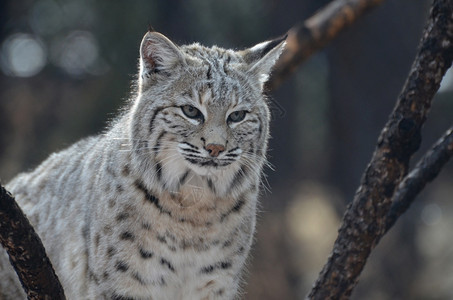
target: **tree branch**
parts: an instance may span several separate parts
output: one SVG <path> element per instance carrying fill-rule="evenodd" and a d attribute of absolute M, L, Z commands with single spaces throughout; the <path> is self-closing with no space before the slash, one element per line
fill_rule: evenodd
<path fill-rule="evenodd" d="M 266 85 L 266 90 L 271 90 L 277 87 L 288 77 L 297 70 L 300 64 L 317 51 L 323 48 L 341 32 L 355 22 L 361 16 L 368 11 L 382 3 L 384 0 L 336 0 L 331 2 L 308 19 L 302 24 L 291 28 L 288 33 L 286 49 L 282 54 L 274 68 L 270 79 Z"/>
<path fill-rule="evenodd" d="M 395 223 L 400 216 L 407 210 L 414 200 L 417 195 L 422 191 L 424 187 L 438 175 L 442 168 L 449 160 L 453 154 L 453 125 L 423 157 L 417 164 L 413 170 L 408 174 L 398 187 L 393 197 L 392 203 L 386 218 L 386 224 L 385 231 L 387 232 Z"/>
<path fill-rule="evenodd" d="M 347 299 L 352 291 L 371 251 L 386 231 L 386 218 L 395 189 L 403 179 L 407 173 L 410 158 L 419 147 L 421 140 L 421 128 L 424 123 L 431 104 L 432 99 L 439 87 L 442 78 L 446 71 L 451 65 L 453 54 L 453 4 L 451 0 L 434 0 L 428 20 L 420 43 L 418 52 L 408 77 L 389 120 L 381 132 L 377 146 L 361 180 L 361 183 L 352 202 L 345 213 L 339 233 L 328 261 L 322 270 L 308 297 L 310 299 Z"/>
<path fill-rule="evenodd" d="M 43 244 L 31 225 L 9 192 L 8 192 L 0 184 L 0 241 L 2 245 L 7 251 L 13 266 L 29 299 L 65 299 L 64 291 L 46 254 Z"/>

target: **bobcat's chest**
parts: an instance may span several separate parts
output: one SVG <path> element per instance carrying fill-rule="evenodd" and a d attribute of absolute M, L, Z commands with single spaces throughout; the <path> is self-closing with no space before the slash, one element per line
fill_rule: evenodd
<path fill-rule="evenodd" d="M 170 193 L 164 194 L 154 194 L 139 183 L 135 183 L 135 190 L 117 204 L 121 209 L 112 209 L 113 218 L 110 218 L 109 230 L 94 247 L 94 252 L 99 259 L 95 263 L 99 265 L 96 273 L 118 278 L 119 285 L 103 287 L 106 289 L 115 290 L 117 294 L 144 298 L 152 296 L 158 299 L 191 299 L 186 294 L 199 298 L 199 293 L 207 289 L 211 292 L 215 289 L 221 290 L 223 286 L 231 286 L 238 280 L 240 271 L 251 244 L 255 219 L 254 202 L 252 197 L 245 197 L 238 199 L 203 199 L 188 205 Z M 128 200 L 131 196 L 137 205 L 131 205 Z M 100 238 L 94 237 L 94 241 Z"/>
<path fill-rule="evenodd" d="M 142 251 L 142 255 L 136 257 L 135 261 L 130 263 L 136 267 L 136 271 L 132 278 L 134 290 L 146 292 L 147 286 L 153 286 L 154 293 L 161 293 L 172 299 L 188 299 L 187 295 L 200 293 L 206 285 L 220 285 L 226 282 L 217 282 L 219 278 L 232 283 L 241 266 L 247 243 L 242 244 L 239 237 L 232 232 L 229 236 L 219 229 L 217 237 L 198 235 L 193 235 L 188 238 L 180 239 L 173 237 L 168 229 L 156 238 L 147 241 L 149 246 L 148 250 Z"/>

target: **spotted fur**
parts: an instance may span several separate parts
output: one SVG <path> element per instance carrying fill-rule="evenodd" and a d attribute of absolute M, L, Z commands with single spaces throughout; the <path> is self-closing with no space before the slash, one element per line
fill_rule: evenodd
<path fill-rule="evenodd" d="M 82 140 L 66 150 L 53 154 L 32 172 L 21 174 L 6 186 L 14 195 L 40 235 L 69 299 L 232 299 L 237 297 L 245 261 L 251 246 L 255 225 L 257 195 L 268 139 L 269 111 L 262 90 L 273 65 L 284 47 L 284 39 L 265 42 L 243 51 L 228 50 L 217 47 L 208 48 L 197 44 L 178 46 L 159 33 L 149 31 L 142 41 L 137 95 L 130 105 L 105 134 Z M 3 252 L 0 262 L 0 299 L 25 298 Z"/>

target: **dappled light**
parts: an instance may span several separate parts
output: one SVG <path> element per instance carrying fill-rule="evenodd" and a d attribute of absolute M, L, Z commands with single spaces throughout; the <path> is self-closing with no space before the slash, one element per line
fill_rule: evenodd
<path fill-rule="evenodd" d="M 42 41 L 41 41 L 36 37 L 29 34 L 20 33 L 18 34 L 14 34 L 9 37 L 2 43 L 1 52 L 1 66 L 3 71 L 6 75 L 18 77 L 30 77 L 36 75 L 45 67 L 47 60 L 47 51 Z"/>
<path fill-rule="evenodd" d="M 95 75 L 101 75 L 108 70 L 107 64 L 99 62 L 99 47 L 96 39 L 90 32 L 84 31 L 72 31 L 63 38 L 53 41 L 51 48 L 51 59 L 53 63 L 61 68 L 70 75 L 75 76 L 79 76 L 87 73 Z"/>

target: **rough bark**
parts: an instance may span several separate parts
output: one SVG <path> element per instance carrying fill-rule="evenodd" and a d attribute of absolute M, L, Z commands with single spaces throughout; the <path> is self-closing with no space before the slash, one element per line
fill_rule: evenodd
<path fill-rule="evenodd" d="M 395 189 L 406 176 L 410 158 L 418 150 L 421 140 L 421 129 L 425 121 L 433 98 L 439 87 L 442 78 L 446 71 L 451 65 L 453 54 L 453 0 L 435 0 L 432 6 L 429 18 L 425 28 L 418 52 L 408 77 L 394 109 L 387 123 L 380 134 L 377 145 L 370 162 L 365 171 L 360 185 L 352 202 L 347 209 L 330 257 L 321 272 L 316 282 L 308 296 L 309 299 L 347 299 L 352 291 L 371 251 L 386 231 L 386 216 L 392 203 L 392 199 Z"/>
<path fill-rule="evenodd" d="M 272 75 L 266 86 L 268 90 L 276 89 L 283 81 L 298 69 L 299 65 L 314 53 L 324 47 L 342 31 L 353 23 L 366 12 L 382 3 L 384 0 L 336 0 L 331 2 L 301 24 L 292 28 L 288 32 L 287 45 L 285 50 L 274 67 Z"/>
<path fill-rule="evenodd" d="M 427 184 L 437 177 L 442 168 L 449 160 L 453 154 L 453 127 L 451 127 L 433 146 L 420 160 L 414 168 L 405 178 L 400 184 L 396 190 L 392 200 L 392 203 L 386 218 L 386 226 L 385 231 L 387 231 L 394 225 L 397 220 L 410 206 L 417 196 L 424 188 Z"/>
<path fill-rule="evenodd" d="M 27 295 L 28 299 L 65 299 L 64 291 L 46 254 L 43 244 L 31 225 L 9 192 L 8 192 L 0 184 L 0 241 L 2 245 L 7 251 L 11 262 L 18 276 Z"/>

